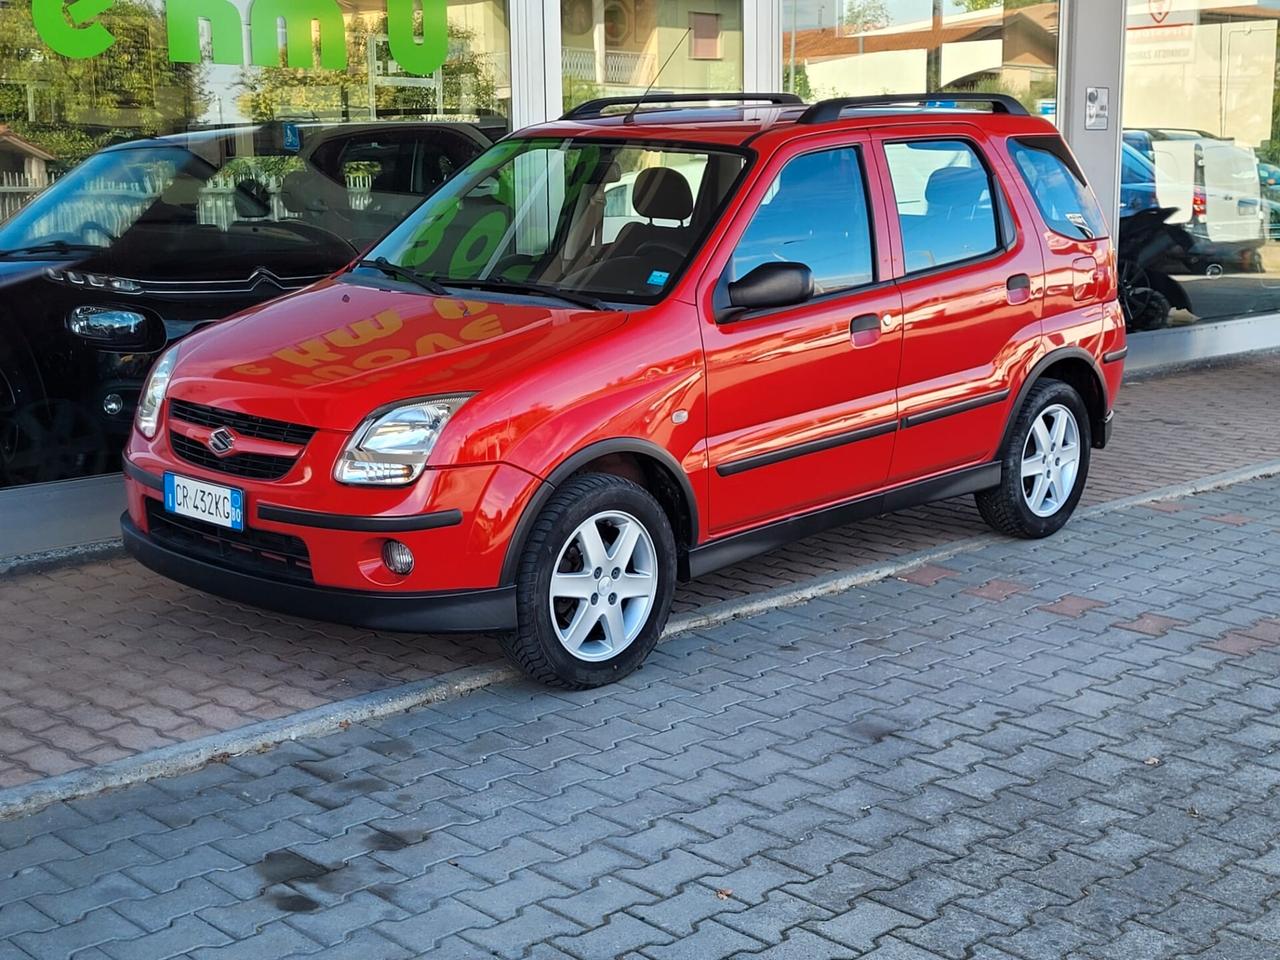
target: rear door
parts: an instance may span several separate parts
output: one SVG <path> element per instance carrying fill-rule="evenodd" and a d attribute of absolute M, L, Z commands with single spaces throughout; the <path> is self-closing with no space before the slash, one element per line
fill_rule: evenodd
<path fill-rule="evenodd" d="M 878 175 L 868 164 L 867 139 L 846 134 L 788 146 L 775 153 L 735 216 L 709 265 L 710 282 L 703 286 L 703 333 L 709 398 L 708 431 L 710 527 L 716 536 L 846 499 L 882 486 L 889 468 L 896 429 L 896 386 L 900 349 L 900 298 L 891 278 L 883 207 L 867 187 Z M 803 262 L 814 272 L 815 296 L 800 305 L 717 317 L 726 285 L 764 262 Z"/>
<path fill-rule="evenodd" d="M 929 124 L 929 135 L 909 137 L 886 136 L 877 143 L 884 159 L 884 189 L 898 212 L 893 224 L 905 323 L 899 389 L 900 429 L 889 477 L 891 482 L 911 481 L 990 458 L 1002 432 L 1018 370 L 1025 371 L 1038 347 L 1044 279 L 1041 252 L 1022 198 L 1000 185 L 985 137 L 972 124 Z"/>

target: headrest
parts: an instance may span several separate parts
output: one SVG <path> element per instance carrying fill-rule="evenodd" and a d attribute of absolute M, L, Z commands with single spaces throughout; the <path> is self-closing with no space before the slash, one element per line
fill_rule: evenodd
<path fill-rule="evenodd" d="M 981 203 L 984 195 L 989 191 L 988 177 L 984 169 L 973 167 L 945 167 L 935 171 L 930 177 L 926 185 L 925 198 L 930 208 L 974 207 Z"/>
<path fill-rule="evenodd" d="M 640 215 L 651 220 L 684 220 L 691 216 L 693 209 L 693 198 L 688 182 L 684 176 L 674 169 L 659 167 L 643 169 L 636 178 L 633 190 L 633 206 Z"/>
<path fill-rule="evenodd" d="M 175 177 L 162 191 L 161 198 L 164 203 L 174 206 L 184 206 L 195 207 L 199 200 L 200 193 L 204 185 L 203 181 L 189 174 L 179 172 Z"/>

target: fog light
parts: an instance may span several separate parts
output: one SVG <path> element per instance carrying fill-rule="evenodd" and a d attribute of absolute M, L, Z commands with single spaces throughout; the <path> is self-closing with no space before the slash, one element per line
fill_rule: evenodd
<path fill-rule="evenodd" d="M 103 409 L 106 414 L 110 416 L 115 416 L 122 412 L 124 408 L 124 401 L 120 394 L 116 393 L 109 393 L 103 397 Z"/>
<path fill-rule="evenodd" d="M 409 574 L 412 570 L 414 565 L 414 558 L 410 549 L 404 543 L 394 540 L 389 540 L 384 543 L 382 550 L 383 563 L 393 572 L 402 576 Z"/>

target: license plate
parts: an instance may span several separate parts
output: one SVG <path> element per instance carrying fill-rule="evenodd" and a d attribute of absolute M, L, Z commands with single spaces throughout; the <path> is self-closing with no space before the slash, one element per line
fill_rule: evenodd
<path fill-rule="evenodd" d="M 244 530 L 244 496 L 242 490 L 188 478 L 171 473 L 164 473 L 164 504 L 167 512 L 200 520 L 237 531 Z"/>

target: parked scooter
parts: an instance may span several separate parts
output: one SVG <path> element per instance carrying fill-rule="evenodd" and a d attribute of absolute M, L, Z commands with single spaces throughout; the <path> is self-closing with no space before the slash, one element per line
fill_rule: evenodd
<path fill-rule="evenodd" d="M 1180 226 L 1166 222 L 1177 210 L 1171 207 L 1151 207 L 1124 217 L 1121 221 L 1117 246 L 1119 297 L 1129 331 L 1143 331 L 1167 327 L 1172 309 L 1190 309 L 1190 302 L 1182 285 L 1166 271 L 1166 263 L 1177 260 L 1194 245 L 1193 237 Z"/>

